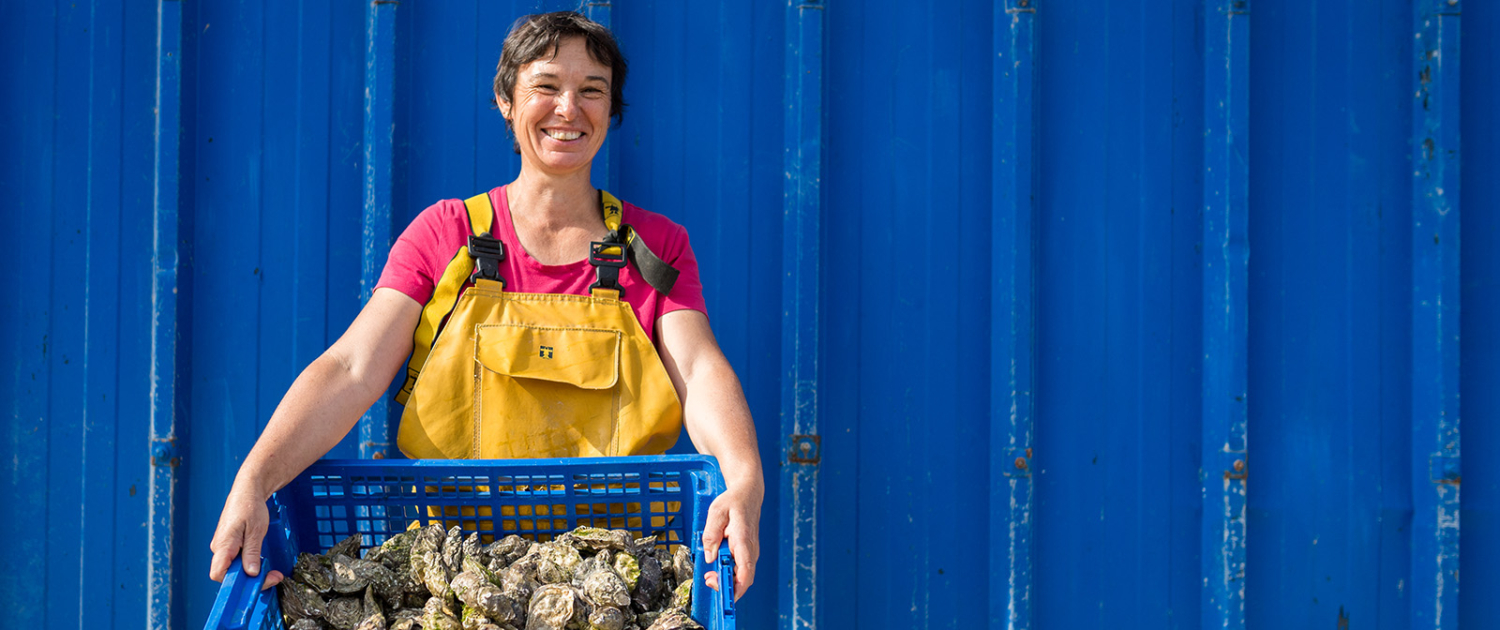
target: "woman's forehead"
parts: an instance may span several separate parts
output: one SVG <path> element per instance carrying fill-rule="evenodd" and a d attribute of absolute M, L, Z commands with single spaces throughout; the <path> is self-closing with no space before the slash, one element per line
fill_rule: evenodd
<path fill-rule="evenodd" d="M 535 78 L 555 78 L 577 74 L 585 75 L 586 80 L 598 79 L 607 83 L 611 68 L 595 59 L 589 54 L 582 38 L 570 38 L 561 41 L 557 47 L 542 56 L 523 65 L 520 72 L 524 76 Z"/>

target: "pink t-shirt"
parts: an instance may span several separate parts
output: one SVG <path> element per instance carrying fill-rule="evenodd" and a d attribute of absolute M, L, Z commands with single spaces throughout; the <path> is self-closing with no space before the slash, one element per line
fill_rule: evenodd
<path fill-rule="evenodd" d="M 655 254 L 680 272 L 670 295 L 664 296 L 654 290 L 630 264 L 620 271 L 619 283 L 627 300 L 654 345 L 656 319 L 673 310 L 691 309 L 707 313 L 698 268 L 686 229 L 665 217 L 622 201 L 622 222 L 631 225 Z M 437 282 L 459 248 L 467 244 L 470 228 L 463 200 L 449 199 L 433 204 L 416 217 L 391 248 L 389 258 L 377 286 L 398 290 L 424 306 L 429 300 Z M 533 258 L 519 245 L 509 209 L 507 195 L 503 185 L 488 192 L 496 213 L 491 234 L 503 243 L 505 255 L 499 271 L 508 292 L 589 295 L 589 288 L 598 278 L 587 258 L 565 265 L 544 265 Z"/>

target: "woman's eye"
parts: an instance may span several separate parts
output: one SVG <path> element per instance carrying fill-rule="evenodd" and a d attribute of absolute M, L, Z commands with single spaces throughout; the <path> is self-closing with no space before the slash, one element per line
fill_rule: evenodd
<path fill-rule="evenodd" d="M 557 89 L 555 85 L 549 84 L 541 84 L 536 86 L 537 90 L 549 92 L 555 92 Z"/>
<path fill-rule="evenodd" d="M 587 95 L 592 96 L 600 96 L 604 94 L 604 91 L 598 88 L 586 88 L 582 91 Z"/>

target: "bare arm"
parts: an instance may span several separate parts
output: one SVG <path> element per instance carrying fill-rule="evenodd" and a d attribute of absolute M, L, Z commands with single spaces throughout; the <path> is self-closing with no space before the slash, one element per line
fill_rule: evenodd
<path fill-rule="evenodd" d="M 252 576 L 260 572 L 260 547 L 270 521 L 264 504 L 272 494 L 337 445 L 361 416 L 384 392 L 412 349 L 411 331 L 415 330 L 422 306 L 398 291 L 382 288 L 375 293 L 343 336 L 300 374 L 282 400 L 236 476 L 211 544 L 210 578 L 220 582 L 243 546 L 245 571 Z M 274 573 L 267 578 L 267 586 L 274 585 L 281 575 Z"/>
<path fill-rule="evenodd" d="M 711 504 L 704 536 L 704 546 L 711 559 L 717 555 L 720 542 L 726 537 L 736 564 L 734 595 L 737 600 L 753 582 L 758 554 L 758 525 L 764 493 L 764 480 L 758 453 L 754 424 L 738 379 L 717 344 L 705 314 L 692 310 L 677 310 L 663 316 L 658 320 L 659 342 L 663 362 L 684 406 L 684 416 L 689 435 L 698 451 L 716 456 L 726 480 L 727 490 Z M 710 587 L 719 588 L 717 573 L 711 572 L 704 576 Z"/>

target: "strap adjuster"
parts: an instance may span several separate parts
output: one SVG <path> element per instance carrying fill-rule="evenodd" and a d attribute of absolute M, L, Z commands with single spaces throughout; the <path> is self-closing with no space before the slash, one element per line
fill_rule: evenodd
<path fill-rule="evenodd" d="M 618 269 L 626 266 L 626 245 L 622 243 L 603 241 L 593 241 L 590 246 L 589 259 L 590 264 L 597 267 L 610 267 Z M 605 252 L 607 248 L 618 248 L 619 254 Z"/>

